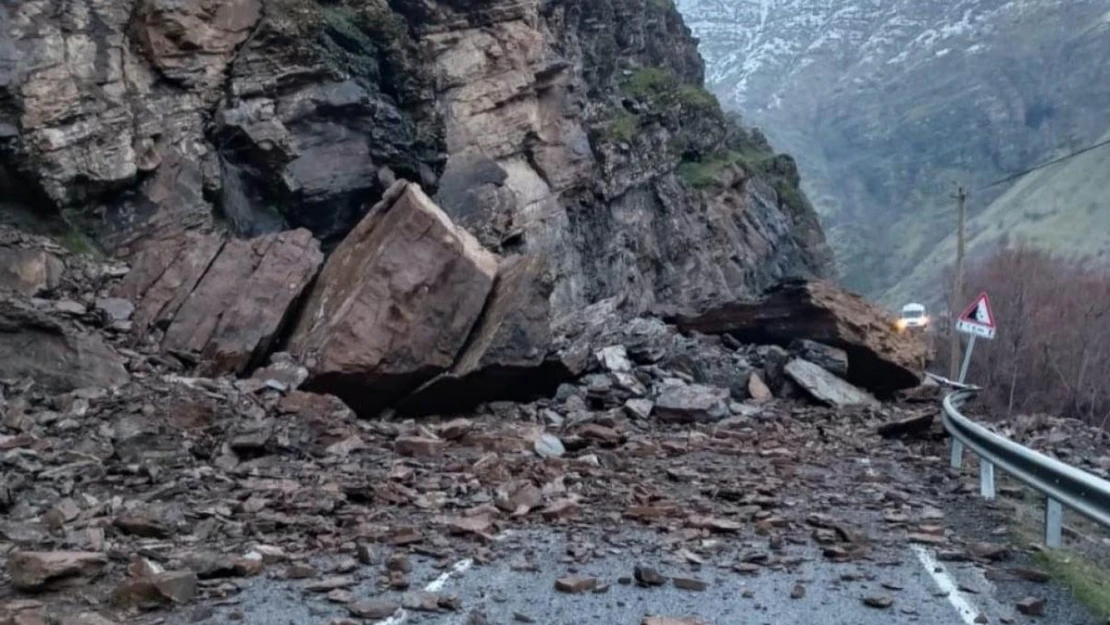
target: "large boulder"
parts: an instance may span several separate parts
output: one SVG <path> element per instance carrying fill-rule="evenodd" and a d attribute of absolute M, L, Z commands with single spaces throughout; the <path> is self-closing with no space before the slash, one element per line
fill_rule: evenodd
<path fill-rule="evenodd" d="M 848 355 L 846 351 L 807 339 L 797 339 L 791 343 L 790 350 L 796 356 L 813 363 L 842 378 L 847 378 L 849 369 Z"/>
<path fill-rule="evenodd" d="M 847 380 L 853 384 L 884 395 L 920 384 L 927 349 L 921 337 L 897 332 L 892 318 L 882 309 L 868 302 L 860 296 L 843 290 L 825 281 L 790 281 L 769 290 L 761 301 L 728 303 L 693 314 L 677 314 L 668 318 L 681 329 L 712 334 L 729 334 L 746 343 L 789 345 L 796 339 L 807 339 L 844 350 L 848 356 Z"/>
<path fill-rule="evenodd" d="M 164 239 L 151 240 L 133 259 L 134 269 L 118 287 L 117 294 L 138 302 L 134 318 L 136 330 L 142 334 L 162 328 L 161 347 L 166 350 L 194 356 L 199 359 L 201 373 L 207 375 L 239 373 L 264 361 L 299 298 L 324 259 L 318 243 L 306 229 L 299 229 L 249 239 L 226 239 L 219 235 L 188 232 L 178 232 Z"/>
<path fill-rule="evenodd" d="M 549 358 L 552 340 L 549 299 L 551 283 L 543 278 L 544 263 L 537 257 L 514 256 L 501 262 L 495 284 L 483 314 L 461 354 L 450 370 L 427 383 L 396 407 L 400 413 L 414 415 L 468 411 L 482 401 L 499 400 L 525 401 L 553 393 L 559 384 L 571 377 L 571 373 L 557 358 Z"/>
<path fill-rule="evenodd" d="M 395 183 L 332 254 L 316 282 L 289 343 L 289 351 L 307 365 L 310 374 L 304 389 L 333 394 L 344 400 L 361 416 L 371 415 L 453 366 L 483 310 L 497 274 L 498 257 L 484 249 L 472 235 L 457 227 L 416 185 L 403 181 Z"/>
<path fill-rule="evenodd" d="M 130 379 L 121 357 L 97 335 L 87 333 L 13 299 L 0 297 L 0 379 L 31 378 L 35 383 L 35 388 L 45 393 L 60 394 L 83 388 L 106 388 L 124 384 Z"/>
<path fill-rule="evenodd" d="M 822 367 L 803 359 L 794 359 L 785 366 L 784 373 L 815 399 L 822 403 L 835 407 L 862 406 L 877 406 L 878 402 L 872 395 L 848 383 Z"/>

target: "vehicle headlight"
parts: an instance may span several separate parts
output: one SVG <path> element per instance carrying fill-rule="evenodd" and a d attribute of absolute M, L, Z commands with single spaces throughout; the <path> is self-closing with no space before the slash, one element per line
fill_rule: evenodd
<path fill-rule="evenodd" d="M 898 319 L 895 324 L 897 329 L 902 330 L 906 328 L 907 326 L 907 322 L 903 319 Z"/>

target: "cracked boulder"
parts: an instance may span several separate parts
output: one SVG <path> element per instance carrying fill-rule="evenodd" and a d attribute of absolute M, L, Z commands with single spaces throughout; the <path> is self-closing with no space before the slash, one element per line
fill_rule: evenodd
<path fill-rule="evenodd" d="M 494 283 L 498 265 L 498 257 L 484 249 L 474 237 L 457 226 L 414 184 L 402 181 L 394 184 L 332 254 L 315 284 L 291 338 L 289 351 L 306 365 L 310 373 L 304 389 L 338 396 L 361 416 L 372 415 L 453 366 L 478 321 Z"/>
<path fill-rule="evenodd" d="M 920 384 L 926 357 L 926 347 L 921 337 L 897 332 L 889 314 L 858 295 L 843 290 L 826 281 L 790 281 L 770 289 L 761 301 L 729 303 L 704 310 L 696 314 L 680 314 L 669 318 L 683 331 L 731 335 L 743 343 L 789 345 L 797 339 L 806 339 L 847 352 L 847 380 L 853 384 L 878 394 L 885 395 Z"/>
<path fill-rule="evenodd" d="M 559 384 L 571 377 L 571 372 L 562 363 L 548 357 L 552 339 L 549 299 L 551 284 L 543 279 L 544 263 L 537 257 L 514 256 L 502 261 L 488 303 L 458 359 L 449 371 L 427 383 L 397 406 L 399 413 L 420 415 L 466 411 L 483 401 L 500 400 L 525 401 L 553 393 Z"/>
<path fill-rule="evenodd" d="M 848 378 L 848 354 L 843 350 L 806 339 L 800 339 L 792 342 L 790 349 L 793 354 L 799 358 L 809 361 L 842 378 Z"/>
<path fill-rule="evenodd" d="M 133 261 L 134 269 L 118 287 L 117 295 L 136 301 L 135 328 L 141 335 L 160 330 L 162 349 L 197 360 L 203 375 L 239 373 L 264 361 L 295 303 L 315 274 L 323 259 L 318 243 L 306 229 L 299 229 L 249 239 L 225 239 L 219 235 L 182 232 L 149 242 Z"/>
<path fill-rule="evenodd" d="M 835 407 L 842 407 L 862 405 L 869 406 L 878 406 L 879 402 L 871 395 L 847 382 L 825 369 L 813 363 L 799 358 L 788 363 L 785 368 L 785 374 L 800 386 L 815 399 L 822 403 Z"/>

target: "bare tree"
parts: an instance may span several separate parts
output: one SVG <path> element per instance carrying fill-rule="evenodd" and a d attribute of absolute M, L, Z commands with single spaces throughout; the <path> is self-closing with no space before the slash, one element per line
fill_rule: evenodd
<path fill-rule="evenodd" d="M 1110 327 L 1110 270 L 1060 258 L 1026 246 L 1001 246 L 991 255 L 970 265 L 962 300 L 969 303 L 981 290 L 989 293 L 999 329 L 995 341 L 978 341 L 969 372 L 969 381 L 985 386 L 985 401 L 995 416 L 1008 416 L 1022 412 L 1044 412 L 1076 417 L 1094 425 L 1110 424 Z M 946 363 L 947 353 L 940 353 L 934 362 Z M 940 350 L 948 351 L 943 341 Z"/>

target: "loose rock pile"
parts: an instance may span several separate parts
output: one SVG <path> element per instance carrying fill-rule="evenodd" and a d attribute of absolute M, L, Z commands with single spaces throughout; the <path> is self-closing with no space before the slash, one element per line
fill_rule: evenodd
<path fill-rule="evenodd" d="M 784 539 L 812 541 L 834 562 L 861 558 L 876 540 L 948 540 L 929 529 L 936 503 L 920 485 L 903 485 L 897 495 L 880 475 L 846 490 L 841 482 L 858 473 L 857 458 L 906 453 L 900 445 L 883 452 L 869 441 L 879 424 L 934 415 L 935 403 L 880 404 L 842 377 L 853 364 L 850 352 L 811 342 L 755 346 L 729 336 L 685 335 L 655 317 L 620 322 L 616 302 L 604 301 L 583 312 L 554 343 L 565 364 L 581 373 L 539 400 L 486 402 L 464 415 L 439 414 L 416 421 L 388 408 L 381 419 L 363 420 L 335 396 L 304 391 L 313 373 L 290 354 L 279 351 L 249 377 L 197 377 L 192 356 L 127 331 L 137 312 L 110 297 L 126 268 L 87 260 L 24 235 L 18 245 L 42 249 L 66 268 L 49 281 L 8 291 L 0 301 L 0 340 L 21 347 L 0 363 L 0 550 L 7 562 L 0 590 L 0 623 L 29 623 L 48 616 L 68 625 L 117 622 L 154 609 L 234 599 L 249 577 L 309 579 L 312 591 L 347 606 L 353 618 L 374 620 L 397 610 L 458 610 L 451 597 L 387 594 L 410 591 L 408 553 L 430 556 L 445 566 L 464 555 L 482 560 L 509 556 L 491 540 L 508 529 L 534 526 L 601 527 L 631 522 L 670 531 L 674 546 L 697 560 L 697 541 L 708 536 L 755 536 L 767 543 L 733 568 L 744 575 L 787 564 L 774 551 Z M 858 519 L 837 518 L 821 512 L 850 510 L 883 518 L 890 536 L 861 536 Z M 379 597 L 351 593 L 353 570 L 378 569 Z M 578 593 L 590 582 L 574 579 L 563 585 Z M 675 585 L 698 586 L 697 578 L 676 578 Z M 81 588 L 81 601 L 66 598 L 75 586 Z M 31 252 L 32 266 L 46 266 Z"/>

